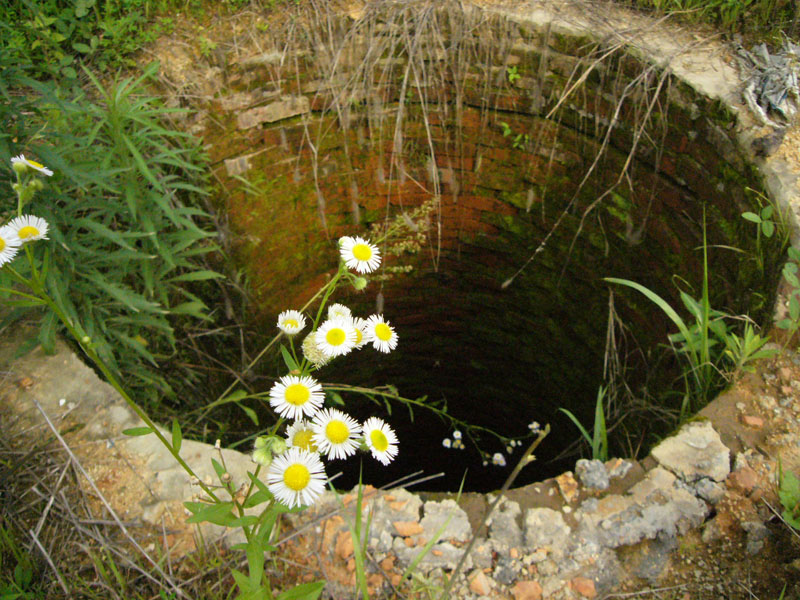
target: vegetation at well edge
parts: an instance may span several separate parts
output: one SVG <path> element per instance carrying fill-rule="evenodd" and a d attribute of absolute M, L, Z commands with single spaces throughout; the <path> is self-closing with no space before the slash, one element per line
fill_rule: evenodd
<path fill-rule="evenodd" d="M 729 34 L 742 34 L 752 40 L 768 40 L 779 44 L 781 35 L 797 38 L 800 34 L 800 5 L 794 0 L 619 0 L 621 3 L 661 14 L 673 14 L 690 23 L 705 23 L 718 27 L 723 32 Z"/>
<path fill-rule="evenodd" d="M 9 201 L 13 177 L 8 160 L 18 154 L 32 155 L 54 167 L 57 172 L 29 206 L 52 225 L 48 247 L 35 249 L 51 261 L 46 283 L 51 294 L 60 299 L 70 318 L 82 320 L 98 351 L 116 374 L 124 373 L 130 386 L 153 401 L 171 391 L 158 364 L 176 353 L 175 324 L 182 319 L 207 319 L 205 302 L 192 290 L 220 276 L 206 265 L 206 257 L 217 249 L 208 216 L 200 205 L 205 191 L 205 159 L 196 141 L 187 134 L 170 129 L 164 124 L 177 113 L 143 92 L 143 85 L 155 73 L 155 64 L 137 78 L 121 78 L 106 87 L 88 70 L 90 89 L 72 94 L 52 81 L 36 82 L 31 64 L 13 61 L 6 50 L 0 50 L 0 59 L 6 66 L 0 73 L 0 124 L 0 175 L 0 214 L 6 222 L 17 208 Z M 53 313 L 21 300 L 13 300 L 5 291 L 2 296 L 4 306 L 11 309 L 0 323 L 0 328 L 29 315 L 41 316 L 39 333 L 20 353 L 39 343 L 52 350 L 59 326 Z M 0 272 L 0 287 L 8 288 L 11 282 Z"/>
<path fill-rule="evenodd" d="M 162 34 L 169 34 L 174 30 L 177 18 L 182 12 L 202 16 L 207 9 L 233 11 L 250 4 L 250 0 L 228 0 L 212 3 L 207 0 L 8 0 L 0 5 L 0 50 L 5 50 L 12 61 L 30 61 L 37 76 L 75 82 L 80 78 L 82 65 L 101 71 L 111 71 L 135 66 L 132 56 L 145 45 L 154 41 Z"/>
<path fill-rule="evenodd" d="M 759 335 L 747 317 L 735 317 L 714 309 L 710 306 L 708 251 L 704 214 L 703 223 L 703 265 L 701 298 L 696 299 L 684 291 L 680 291 L 681 300 L 691 317 L 687 322 L 675 308 L 655 292 L 636 282 L 620 278 L 606 277 L 605 281 L 636 290 L 657 306 L 677 328 L 678 332 L 670 335 L 668 340 L 673 352 L 683 363 L 682 377 L 685 391 L 680 409 L 680 423 L 707 404 L 718 391 L 741 369 L 750 369 L 750 362 L 775 355 L 776 350 L 763 348 L 770 338 Z M 740 335 L 727 323 L 734 318 L 743 322 Z"/>

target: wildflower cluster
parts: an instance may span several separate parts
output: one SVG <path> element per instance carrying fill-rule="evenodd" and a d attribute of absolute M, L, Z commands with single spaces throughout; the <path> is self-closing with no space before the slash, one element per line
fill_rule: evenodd
<path fill-rule="evenodd" d="M 324 489 L 326 475 L 323 460 L 347 459 L 360 449 L 368 452 L 384 465 L 388 465 L 397 454 L 398 439 L 391 427 L 380 418 L 371 417 L 360 423 L 340 409 L 324 407 L 325 396 L 322 386 L 310 373 L 332 360 L 369 345 L 379 352 L 387 353 L 396 348 L 398 340 L 397 333 L 383 315 L 375 314 L 365 319 L 353 315 L 348 307 L 337 303 L 331 304 L 323 314 L 325 299 L 310 329 L 301 344 L 302 360 L 298 360 L 294 344 L 295 337 L 307 327 L 308 319 L 298 310 L 287 310 L 278 315 L 277 327 L 289 338 L 289 349 L 282 350 L 290 372 L 276 381 L 269 393 L 269 404 L 281 418 L 291 420 L 284 437 L 266 436 L 257 438 L 253 456 L 254 461 L 268 468 L 267 481 L 269 490 L 278 501 L 291 508 L 312 504 Z M 358 237 L 343 237 L 338 241 L 341 260 L 339 272 L 329 285 L 325 298 L 329 297 L 340 278 L 349 279 L 356 289 L 363 289 L 367 279 L 347 272 L 349 268 L 360 274 L 371 273 L 380 266 L 380 250 L 368 241 Z"/>
<path fill-rule="evenodd" d="M 14 259 L 21 248 L 27 243 L 47 238 L 48 225 L 45 220 L 35 216 L 22 214 L 23 207 L 43 185 L 39 179 L 30 176 L 37 172 L 50 177 L 53 172 L 37 162 L 26 159 L 22 154 L 11 159 L 12 167 L 17 175 L 17 181 L 13 186 L 19 198 L 18 207 L 18 216 L 6 224 L 0 227 L 0 267 Z"/>
<path fill-rule="evenodd" d="M 462 440 L 462 434 L 460 430 L 454 430 L 452 434 L 452 439 L 448 437 L 443 439 L 442 442 L 443 447 L 450 449 L 458 449 L 463 450 L 465 446 Z"/>

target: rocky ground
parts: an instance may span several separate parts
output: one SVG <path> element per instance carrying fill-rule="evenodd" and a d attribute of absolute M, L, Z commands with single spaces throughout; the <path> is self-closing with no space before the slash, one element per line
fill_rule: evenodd
<path fill-rule="evenodd" d="M 781 520 L 776 480 L 778 458 L 784 469 L 800 472 L 800 355 L 789 353 L 762 363 L 704 409 L 699 417 L 657 446 L 645 460 L 579 461 L 573 472 L 509 492 L 484 526 L 480 525 L 493 496 L 465 493 L 460 499 L 412 493 L 403 489 L 365 490 L 363 515 L 371 515 L 366 551 L 368 582 L 376 597 L 428 597 L 440 590 L 475 534 L 478 538 L 453 588 L 452 598 L 538 599 L 651 597 L 684 599 L 773 598 L 797 598 L 800 593 L 800 536 Z M 49 432 L 32 400 L 38 402 L 96 486 L 89 502 L 96 518 L 114 524 L 99 497 L 105 498 L 123 523 L 136 524 L 138 536 L 166 527 L 160 539 L 177 555 L 191 552 L 197 539 L 194 528 L 185 525 L 180 501 L 193 493 L 186 476 L 171 466 L 153 436 L 126 439 L 119 430 L 136 424 L 117 397 L 62 344 L 54 357 L 35 351 L 22 359 L 12 360 L 12 343 L 0 353 L 0 364 L 6 374 L 0 389 L 6 437 L 15 438 L 22 431 L 43 436 Z M 283 526 L 274 567 L 276 587 L 324 578 L 328 598 L 352 598 L 356 563 L 348 521 L 353 524 L 355 494 L 339 498 L 329 494 L 312 509 L 291 518 Z M 210 477 L 209 461 L 219 453 L 209 446 L 184 441 L 184 456 L 204 477 Z M 251 465 L 248 456 L 223 450 L 226 467 L 238 482 Z M 222 532 L 208 529 L 204 534 L 206 540 Z M 401 577 L 413 562 L 413 577 Z"/>

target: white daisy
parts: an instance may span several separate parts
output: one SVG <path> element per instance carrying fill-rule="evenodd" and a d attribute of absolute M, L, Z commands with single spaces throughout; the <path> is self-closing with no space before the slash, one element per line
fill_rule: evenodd
<path fill-rule="evenodd" d="M 348 236 L 339 239 L 340 253 L 341 257 L 348 268 L 353 269 L 360 273 L 369 273 L 377 269 L 380 264 L 380 253 L 378 248 L 360 237 L 353 238 Z"/>
<path fill-rule="evenodd" d="M 323 464 L 317 454 L 295 447 L 291 447 L 283 454 L 275 458 L 270 465 L 267 475 L 268 489 L 278 501 L 290 508 L 312 505 L 325 488 L 326 476 Z"/>
<path fill-rule="evenodd" d="M 270 390 L 270 404 L 278 413 L 282 417 L 296 419 L 300 419 L 306 416 L 312 417 L 323 404 L 324 394 L 321 385 L 309 376 L 300 377 L 292 375 L 287 375 L 279 379 Z"/>
<path fill-rule="evenodd" d="M 17 235 L 16 231 L 7 225 L 0 227 L 0 266 L 14 259 L 22 242 Z"/>
<path fill-rule="evenodd" d="M 352 314 L 350 309 L 346 306 L 338 303 L 334 303 L 329 306 L 328 311 L 328 319 L 348 319 L 352 318 Z"/>
<path fill-rule="evenodd" d="M 289 310 L 279 313 L 277 327 L 288 335 L 293 335 L 299 332 L 305 327 L 306 321 L 304 315 L 298 311 L 294 310 Z"/>
<path fill-rule="evenodd" d="M 382 315 L 373 315 L 368 318 L 366 323 L 367 331 L 367 341 L 372 343 L 374 348 L 382 352 L 387 353 L 396 348 L 398 340 L 397 334 L 387 321 L 383 319 Z"/>
<path fill-rule="evenodd" d="M 357 334 L 351 320 L 335 319 L 329 319 L 322 324 L 317 331 L 316 338 L 316 342 L 319 349 L 327 356 L 332 357 L 343 355 L 349 353 L 355 346 Z"/>
<path fill-rule="evenodd" d="M 22 154 L 11 159 L 12 166 L 16 164 L 23 164 L 47 176 L 52 176 L 53 172 L 38 162 L 27 159 Z"/>
<path fill-rule="evenodd" d="M 356 340 L 354 348 L 359 349 L 368 343 L 367 334 L 367 321 L 359 317 L 352 317 L 352 324 L 356 331 Z"/>
<path fill-rule="evenodd" d="M 44 219 L 31 215 L 22 215 L 12 220 L 8 225 L 16 234 L 22 243 L 43 239 L 47 239 L 48 224 Z"/>
<path fill-rule="evenodd" d="M 375 417 L 370 417 L 365 422 L 363 426 L 363 434 L 364 440 L 373 457 L 385 465 L 389 464 L 397 454 L 398 450 L 397 446 L 398 440 L 396 435 L 392 429 L 382 419 Z"/>
<path fill-rule="evenodd" d="M 312 428 L 314 432 L 313 441 L 320 453 L 327 454 L 327 459 L 342 459 L 355 453 L 359 445 L 358 441 L 361 435 L 361 427 L 353 418 L 337 409 L 328 408 L 322 410 L 315 415 L 312 422 Z"/>
<path fill-rule="evenodd" d="M 317 448 L 314 444 L 312 438 L 314 433 L 310 422 L 302 419 L 295 421 L 292 425 L 287 428 L 286 433 L 287 444 L 291 447 L 297 447 L 312 452 L 316 452 Z"/>
<path fill-rule="evenodd" d="M 493 453 L 492 460 L 493 464 L 503 467 L 507 465 L 506 460 L 503 454 L 499 452 L 498 452 L 494 454 Z"/>

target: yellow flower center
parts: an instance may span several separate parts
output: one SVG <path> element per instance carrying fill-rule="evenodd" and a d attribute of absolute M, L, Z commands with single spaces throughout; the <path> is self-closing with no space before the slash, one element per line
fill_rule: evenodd
<path fill-rule="evenodd" d="M 361 330 L 357 328 L 356 329 L 356 345 L 360 344 L 363 338 L 363 334 Z"/>
<path fill-rule="evenodd" d="M 325 431 L 326 436 L 329 441 L 335 444 L 341 444 L 349 438 L 350 432 L 348 427 L 343 421 L 333 420 L 327 424 Z"/>
<path fill-rule="evenodd" d="M 27 162 L 32 166 L 36 168 L 44 168 L 44 165 L 35 161 L 31 160 L 28 159 Z"/>
<path fill-rule="evenodd" d="M 299 431 L 293 436 L 292 443 L 295 446 L 307 450 L 312 451 L 316 451 L 316 447 L 312 440 L 313 432 L 310 430 L 304 430 Z"/>
<path fill-rule="evenodd" d="M 373 447 L 379 452 L 384 452 L 388 449 L 389 443 L 387 438 L 385 434 L 379 429 L 374 429 L 370 434 L 370 439 Z"/>
<path fill-rule="evenodd" d="M 346 338 L 346 335 L 343 329 L 339 328 L 333 328 L 328 331 L 326 335 L 326 341 L 332 346 L 339 346 L 343 344 Z"/>
<path fill-rule="evenodd" d="M 4 239 L 0 238 L 0 252 L 1 252 L 5 249 L 6 245 L 6 243 Z"/>
<path fill-rule="evenodd" d="M 298 384 L 293 384 L 287 387 L 285 393 L 285 398 L 286 402 L 295 406 L 299 406 L 304 404 L 310 399 L 310 392 L 305 385 L 297 383 Z"/>
<path fill-rule="evenodd" d="M 295 328 L 299 327 L 299 324 L 297 320 L 289 318 L 284 321 L 284 326 L 290 328 Z"/>
<path fill-rule="evenodd" d="M 372 256 L 372 251 L 369 245 L 365 244 L 356 244 L 352 250 L 353 255 L 357 260 L 367 262 Z"/>
<path fill-rule="evenodd" d="M 40 232 L 38 229 L 32 226 L 28 225 L 20 228 L 17 234 L 20 239 L 24 240 L 29 238 L 38 236 Z"/>
<path fill-rule="evenodd" d="M 389 341 L 392 336 L 392 330 L 387 324 L 383 323 L 378 323 L 375 327 L 375 333 L 376 337 L 382 341 Z"/>
<path fill-rule="evenodd" d="M 294 463 L 285 470 L 283 478 L 286 486 L 295 492 L 300 491 L 306 488 L 310 480 L 310 471 L 305 465 L 298 463 Z"/>

